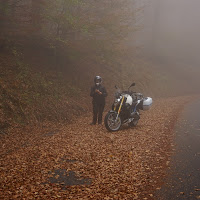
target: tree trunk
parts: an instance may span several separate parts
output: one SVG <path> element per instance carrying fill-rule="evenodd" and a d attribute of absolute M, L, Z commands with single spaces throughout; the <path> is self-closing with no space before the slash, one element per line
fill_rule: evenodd
<path fill-rule="evenodd" d="M 6 25 L 8 24 L 9 18 L 8 14 L 9 2 L 8 0 L 0 0 L 0 25 L 1 29 L 0 33 L 2 37 L 2 34 L 6 33 L 5 32 Z"/>
<path fill-rule="evenodd" d="M 32 0 L 31 3 L 31 21 L 30 26 L 31 24 L 31 29 L 33 30 L 33 34 L 39 34 L 41 30 L 42 26 L 42 19 L 43 3 L 44 3 L 43 0 Z"/>

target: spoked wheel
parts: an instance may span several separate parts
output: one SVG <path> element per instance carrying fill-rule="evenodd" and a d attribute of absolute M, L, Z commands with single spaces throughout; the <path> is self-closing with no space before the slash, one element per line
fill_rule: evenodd
<path fill-rule="evenodd" d="M 107 115 L 106 115 L 104 120 L 105 126 L 108 131 L 113 131 L 111 132 L 118 131 L 120 128 L 122 123 L 121 120 L 120 116 L 119 115 L 117 119 L 117 113 L 115 112 L 108 112 Z"/>

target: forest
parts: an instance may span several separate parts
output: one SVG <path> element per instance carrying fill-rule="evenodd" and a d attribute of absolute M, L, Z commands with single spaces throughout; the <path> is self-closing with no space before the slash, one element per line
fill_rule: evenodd
<path fill-rule="evenodd" d="M 1 0 L 0 5 L 0 25 L 1 29 L 0 36 L 1 64 L 0 62 L 1 72 L 1 108 L 3 124 L 8 124 L 13 121 L 18 123 L 31 122 L 45 120 L 70 120 L 72 116 L 69 114 L 76 115 L 88 110 L 90 100 L 88 95 L 95 76 L 99 74 L 104 77 L 105 83 L 113 86 L 108 88 L 109 92 L 113 92 L 113 88 L 115 84 L 123 85 L 131 83 L 129 70 L 131 64 L 133 73 L 138 70 L 137 64 L 131 63 L 136 53 L 132 53 L 133 49 L 132 45 L 127 45 L 131 33 L 141 29 L 139 18 L 142 14 L 144 8 L 145 2 L 131 1 L 126 0 L 120 1 L 111 0 L 107 1 L 58 0 L 54 1 L 36 0 L 32 1 L 22 0 Z M 145 67 L 142 66 L 135 80 L 140 80 Z M 141 80 L 137 85 L 141 88 L 147 86 Z M 145 74 L 147 80 L 151 78 L 150 74 Z M 71 108 L 71 112 L 67 111 Z M 80 94 L 82 97 L 80 101 Z"/>
<path fill-rule="evenodd" d="M 0 98 L 1 122 L 6 126 L 12 122 L 21 123 L 39 122 L 44 120 L 63 121 L 69 121 L 74 117 L 91 110 L 90 104 L 89 91 L 95 75 L 101 75 L 108 88 L 108 104 L 111 104 L 115 85 L 126 88 L 134 81 L 136 85 L 136 90 L 157 97 L 172 96 L 177 94 L 192 93 L 197 92 L 198 69 L 194 67 L 198 58 L 195 52 L 183 47 L 185 43 L 198 44 L 193 36 L 189 41 L 190 33 L 194 32 L 191 26 L 188 35 L 188 39 L 174 28 L 173 21 L 167 22 L 166 12 L 162 12 L 162 4 L 156 1 L 140 0 L 109 0 L 95 1 L 89 0 L 85 1 L 79 0 L 52 0 L 48 1 L 42 0 L 0 0 L 0 52 L 0 66 L 1 72 L 0 83 L 1 94 Z M 151 15 L 144 14 L 155 4 L 156 5 Z M 187 25 L 179 30 L 186 30 Z M 174 39 L 180 34 L 179 40 Z"/>
<path fill-rule="evenodd" d="M 110 200 L 114 199 L 125 200 L 170 200 L 170 191 L 175 199 L 189 199 L 193 197 L 199 200 L 198 176 L 199 170 L 191 166 L 192 172 L 185 178 L 181 178 L 188 174 L 188 168 L 181 168 L 197 160 L 199 145 L 198 141 L 199 135 L 199 114 L 197 100 L 199 96 L 199 53 L 200 47 L 199 38 L 200 28 L 198 0 L 171 0 L 164 1 L 156 0 L 0 0 L 0 199 L 37 199 Z M 106 102 L 101 123 L 94 123 L 94 112 L 90 92 L 96 76 L 101 76 L 103 80 L 97 83 L 104 85 L 108 93 L 104 91 Z M 175 182 L 166 182 L 174 167 L 183 175 L 175 174 Z M 180 152 L 176 150 L 175 142 L 177 135 L 186 142 L 183 147 L 179 144 Z M 182 155 L 183 160 L 179 161 L 174 166 L 173 155 L 181 152 L 185 149 Z M 125 91 L 114 96 L 116 87 L 126 90 L 132 84 L 133 92 Z M 189 113 L 180 117 L 188 103 L 193 106 Z M 108 120 L 111 125 L 120 124 L 117 128 L 108 129 Z M 191 186 L 187 181 L 193 177 L 197 177 L 197 184 L 192 180 Z M 148 111 L 143 110 L 144 104 L 149 99 Z M 185 162 L 186 157 L 194 160 Z M 101 95 L 104 92 L 93 90 Z"/>

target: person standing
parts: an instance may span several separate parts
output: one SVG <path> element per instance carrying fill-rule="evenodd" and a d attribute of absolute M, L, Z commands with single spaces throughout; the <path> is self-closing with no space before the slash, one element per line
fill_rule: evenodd
<path fill-rule="evenodd" d="M 102 86 L 102 78 L 99 76 L 95 76 L 94 81 L 95 85 L 91 87 L 91 89 L 90 96 L 93 97 L 92 103 L 93 105 L 93 120 L 91 124 L 91 125 L 95 125 L 97 122 L 98 120 L 98 124 L 102 124 L 102 117 L 105 105 L 105 97 L 107 96 L 107 92 L 104 86 Z"/>

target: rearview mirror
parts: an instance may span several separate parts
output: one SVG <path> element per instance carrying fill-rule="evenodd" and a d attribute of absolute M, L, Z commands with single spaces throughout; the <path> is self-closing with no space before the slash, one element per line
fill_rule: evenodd
<path fill-rule="evenodd" d="M 132 83 L 130 87 L 135 86 L 135 83 Z"/>
<path fill-rule="evenodd" d="M 135 86 L 135 83 L 132 83 L 128 89 L 128 90 L 133 86 Z"/>

